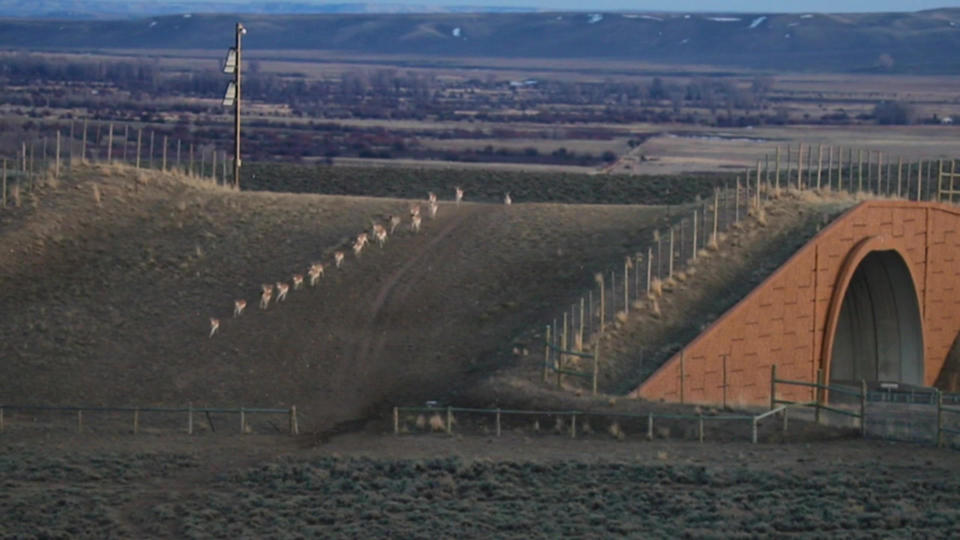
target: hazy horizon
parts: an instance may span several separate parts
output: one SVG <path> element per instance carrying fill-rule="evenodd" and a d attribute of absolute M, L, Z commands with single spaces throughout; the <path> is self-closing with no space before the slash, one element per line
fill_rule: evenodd
<path fill-rule="evenodd" d="M 564 10 L 587 11 L 609 10 L 624 11 L 654 11 L 677 12 L 683 11 L 708 12 L 802 13 L 807 12 L 833 12 L 917 11 L 939 8 L 960 7 L 960 1 L 928 0 L 809 0 L 801 5 L 797 5 L 759 0 L 732 0 L 725 2 L 702 0 L 654 0 L 639 2 L 631 2 L 620 0 L 596 0 L 587 8 L 582 1 L 574 0 L 368 0 L 351 1 L 347 0 L 321 1 L 299 0 L 301 4 L 331 5 L 355 3 L 377 5 L 450 6 L 503 7 L 529 7 L 544 10 Z M 193 4 L 216 3 L 252 3 L 245 0 L 193 0 Z M 157 4 L 183 4 L 178 0 L 159 0 Z"/>

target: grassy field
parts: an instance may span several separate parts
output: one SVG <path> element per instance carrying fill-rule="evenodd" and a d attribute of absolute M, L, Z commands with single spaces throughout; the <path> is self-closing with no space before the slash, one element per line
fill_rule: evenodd
<path fill-rule="evenodd" d="M 947 537 L 957 534 L 958 470 L 947 451 L 899 444 L 844 440 L 811 440 L 805 444 L 708 444 L 656 441 L 651 443 L 617 442 L 604 435 L 573 441 L 562 436 L 507 434 L 502 438 L 352 434 L 318 447 L 302 447 L 289 439 L 259 436 L 143 437 L 46 433 L 23 436 L 11 431 L 0 439 L 8 445 L 0 460 L 5 489 L 0 496 L 0 534 L 6 537 L 142 537 L 159 538 L 360 536 L 498 538 L 610 537 L 685 538 L 800 536 L 891 537 Z"/>
<path fill-rule="evenodd" d="M 0 308 L 6 315 L 0 323 L 0 378 L 18 383 L 3 386 L 5 401 L 124 405 L 173 404 L 298 405 L 314 428 L 362 416 L 384 401 L 445 395 L 500 366 L 512 363 L 513 338 L 539 322 L 592 279 L 591 267 L 606 265 L 645 242 L 671 211 L 662 206 L 525 204 L 520 191 L 513 206 L 468 202 L 455 207 L 444 189 L 437 219 L 425 218 L 421 235 L 409 232 L 408 199 L 229 191 L 199 182 L 121 168 L 80 168 L 57 184 L 26 195 L 21 208 L 0 212 L 0 241 L 6 248 L 0 260 Z M 328 266 L 319 286 L 291 292 L 289 299 L 264 311 L 256 309 L 261 283 L 287 282 L 317 260 Z M 349 247 L 355 236 L 391 214 L 404 216 L 404 223 L 382 248 L 373 246 L 356 258 Z M 426 214 L 426 185 L 395 190 L 394 197 L 418 194 Z M 232 319 L 233 300 L 245 298 L 249 305 L 242 318 Z M 333 268 L 333 251 L 348 251 L 342 270 Z M 222 319 L 218 334 L 208 339 L 210 316 Z M 481 198 L 468 187 L 467 202 Z"/>

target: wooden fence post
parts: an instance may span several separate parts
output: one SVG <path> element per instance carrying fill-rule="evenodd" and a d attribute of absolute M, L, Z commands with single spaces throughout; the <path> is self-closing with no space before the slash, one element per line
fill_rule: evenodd
<path fill-rule="evenodd" d="M 393 427 L 394 435 L 399 435 L 399 414 L 398 407 L 395 406 L 393 409 Z"/>
<path fill-rule="evenodd" d="M 125 124 L 124 128 L 122 158 L 123 164 L 128 164 L 129 128 L 129 124 Z"/>
<path fill-rule="evenodd" d="M 755 416 L 752 421 L 752 444 L 757 444 L 758 440 L 758 422 Z"/>
<path fill-rule="evenodd" d="M 584 337 L 585 325 L 584 321 L 585 313 L 585 301 L 583 297 L 581 297 L 580 304 L 580 313 L 578 341 L 580 345 L 580 352 L 584 351 L 583 350 Z"/>
<path fill-rule="evenodd" d="M 290 410 L 290 433 L 295 436 L 299 434 L 299 430 L 297 412 L 295 405 L 291 405 Z"/>
<path fill-rule="evenodd" d="M 215 149 L 212 153 L 212 161 L 211 178 L 216 184 L 216 175 L 217 157 L 217 153 Z"/>
<path fill-rule="evenodd" d="M 135 408 L 134 410 L 133 421 L 133 433 L 134 435 L 138 434 L 139 428 L 139 408 Z"/>
<path fill-rule="evenodd" d="M 558 353 L 558 357 L 557 384 L 558 389 L 562 386 L 562 371 L 564 364 L 564 353 L 567 349 L 568 338 L 567 329 L 568 318 L 565 311 L 562 318 L 562 327 L 560 339 L 560 350 Z"/>
<path fill-rule="evenodd" d="M 648 295 L 651 293 L 652 287 L 652 247 L 648 247 L 647 261 L 646 284 L 646 291 Z"/>
<path fill-rule="evenodd" d="M 550 348 L 551 342 L 551 329 L 550 325 L 546 325 L 545 336 L 545 352 L 543 374 L 543 378 L 544 382 L 547 382 L 549 373 L 548 372 L 551 356 L 551 352 Z"/>
<path fill-rule="evenodd" d="M 141 166 L 141 155 L 142 133 L 142 128 L 139 128 L 137 132 L 137 141 L 135 161 L 136 165 L 135 165 L 138 170 Z"/>
<path fill-rule="evenodd" d="M 571 417 L 571 438 L 574 439 L 576 438 L 576 414 L 572 414 Z"/>
<path fill-rule="evenodd" d="M 858 172 L 858 192 L 863 192 L 863 152 L 861 148 L 858 151 L 857 174 Z"/>
<path fill-rule="evenodd" d="M 449 405 L 446 412 L 446 432 L 448 435 L 452 435 L 452 424 L 453 420 L 452 409 Z"/>
<path fill-rule="evenodd" d="M 788 416 L 789 408 L 784 408 L 783 412 L 782 425 L 782 431 L 785 435 L 788 429 Z"/>
<path fill-rule="evenodd" d="M 672 278 L 674 269 L 674 238 L 675 236 L 673 227 L 670 228 L 669 245 L 668 275 L 668 278 Z"/>
<path fill-rule="evenodd" d="M 183 172 L 179 169 L 181 169 L 181 145 L 182 141 L 178 137 L 177 141 L 176 158 L 176 163 L 175 167 L 178 172 Z"/>
<path fill-rule="evenodd" d="M 776 406 L 776 365 L 772 363 L 771 368 L 770 391 L 770 409 L 773 410 Z"/>
<path fill-rule="evenodd" d="M 3 407 L 0 407 L 0 433 L 4 433 L 4 411 Z"/>
<path fill-rule="evenodd" d="M 695 261 L 697 257 L 697 245 L 698 223 L 698 212 L 694 211 L 693 215 L 692 244 L 692 260 Z"/>
<path fill-rule="evenodd" d="M 113 123 L 108 123 L 108 132 L 107 159 L 107 163 L 112 163 L 112 158 L 113 136 Z"/>
<path fill-rule="evenodd" d="M 83 427 L 83 423 L 82 410 L 78 409 L 77 412 L 77 432 L 81 434 Z"/>
<path fill-rule="evenodd" d="M 652 412 L 648 412 L 647 440 L 652 441 L 654 438 L 654 416 Z"/>
<path fill-rule="evenodd" d="M 193 408 L 191 402 L 188 406 L 188 426 L 187 431 L 189 435 L 193 435 Z"/>
<path fill-rule="evenodd" d="M 164 134 L 163 138 L 162 161 L 161 171 L 166 172 L 167 170 L 167 158 L 168 140 L 168 136 Z"/>
<path fill-rule="evenodd" d="M 245 409 L 242 406 L 239 410 L 240 418 L 240 433 L 243 434 L 246 432 Z"/>
<path fill-rule="evenodd" d="M 626 256 L 624 263 L 624 278 L 623 282 L 624 286 L 624 312 L 628 314 L 629 312 L 629 268 L 631 265 L 631 261 L 629 256 Z"/>
<path fill-rule="evenodd" d="M 496 426 L 496 436 L 499 437 L 501 436 L 501 409 L 497 407 L 496 412 L 496 418 L 495 422 Z"/>
<path fill-rule="evenodd" d="M 155 140 L 155 131 L 151 130 L 150 135 L 150 140 L 148 156 L 148 161 L 147 168 L 153 169 L 153 165 Z"/>
<path fill-rule="evenodd" d="M 803 190 L 802 176 L 803 170 L 803 145 L 802 143 L 798 145 L 797 166 L 798 164 L 797 175 L 797 188 L 799 192 Z"/>
<path fill-rule="evenodd" d="M 592 394 L 595 395 L 597 394 L 598 386 L 598 373 L 600 349 L 600 343 L 599 338 L 595 345 L 593 355 L 593 363 L 592 386 Z"/>
<path fill-rule="evenodd" d="M 898 157 L 897 174 L 897 187 L 896 194 L 897 198 L 900 198 L 902 193 L 902 172 L 903 160 L 902 156 Z"/>
<path fill-rule="evenodd" d="M 61 146 L 61 133 L 58 128 L 56 140 L 55 167 L 54 173 L 55 177 L 59 178 L 60 174 L 60 168 Z"/>
<path fill-rule="evenodd" d="M 775 180 L 775 193 L 779 192 L 780 183 L 781 157 L 781 147 L 778 145 L 776 149 Z"/>
<path fill-rule="evenodd" d="M 82 139 L 81 150 L 81 163 L 87 162 L 86 161 L 87 134 L 88 120 L 84 118 L 83 125 Z"/>
<path fill-rule="evenodd" d="M 816 184 L 816 188 L 819 192 L 821 189 L 822 168 L 823 162 L 823 145 L 819 143 L 818 148 L 817 169 Z"/>

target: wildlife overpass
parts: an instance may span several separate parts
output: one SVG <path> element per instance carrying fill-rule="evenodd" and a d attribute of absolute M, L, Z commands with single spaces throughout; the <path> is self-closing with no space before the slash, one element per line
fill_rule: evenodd
<path fill-rule="evenodd" d="M 859 384 L 860 380 L 940 387 L 955 391 L 957 375 L 944 368 L 960 328 L 960 268 L 956 261 L 960 248 L 960 208 L 933 202 L 867 201 L 854 207 L 827 226 L 759 286 L 670 359 L 631 393 L 632 397 L 678 402 L 708 404 L 759 405 L 769 403 L 771 366 L 777 366 L 777 378 L 815 382 L 821 369 L 827 384 Z M 814 399 L 813 388 L 780 386 L 777 398 L 807 401 Z"/>

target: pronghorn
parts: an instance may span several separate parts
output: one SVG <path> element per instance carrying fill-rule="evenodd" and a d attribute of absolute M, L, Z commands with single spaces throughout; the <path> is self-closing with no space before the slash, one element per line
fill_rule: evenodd
<path fill-rule="evenodd" d="M 460 186 L 455 187 L 455 201 L 458 206 L 461 202 L 463 198 L 464 193 Z"/>
<path fill-rule="evenodd" d="M 417 232 L 419 232 L 421 224 L 421 217 L 418 215 L 414 215 L 412 218 L 411 226 L 411 230 L 416 233 Z"/>
<path fill-rule="evenodd" d="M 358 258 L 361 255 L 362 251 L 366 244 L 366 243 L 362 241 L 358 238 L 354 243 L 352 247 L 353 251 Z"/>
<path fill-rule="evenodd" d="M 393 214 L 390 218 L 390 234 L 394 234 L 396 228 L 400 225 L 402 221 L 400 217 Z"/>
<path fill-rule="evenodd" d="M 368 244 L 369 240 L 369 235 L 365 232 L 357 234 L 356 243 L 360 243 L 364 245 L 364 246 Z"/>
<path fill-rule="evenodd" d="M 262 292 L 261 299 L 259 304 L 261 309 L 267 309 L 272 297 L 273 293 L 273 285 L 267 284 L 262 284 Z"/>
<path fill-rule="evenodd" d="M 289 291 L 289 285 L 283 282 L 279 282 L 276 284 L 278 293 L 277 300 L 279 302 L 285 300 L 286 297 Z"/>
<path fill-rule="evenodd" d="M 344 253 L 341 251 L 337 251 L 334 253 L 335 265 L 337 269 L 341 268 L 342 263 L 344 259 Z"/>
<path fill-rule="evenodd" d="M 431 203 L 435 203 L 437 202 L 437 198 L 436 194 L 432 192 L 428 192 L 428 202 Z"/>
<path fill-rule="evenodd" d="M 303 284 L 303 275 L 301 274 L 295 274 L 292 276 L 293 288 L 295 290 L 297 290 L 301 288 Z"/>
<path fill-rule="evenodd" d="M 210 318 L 210 322 L 211 328 L 209 336 L 211 339 L 218 329 L 220 325 L 220 320 L 216 318 Z"/>
<path fill-rule="evenodd" d="M 510 205 L 512 204 L 512 200 L 510 196 L 509 192 L 505 194 L 504 200 L 504 204 L 506 205 Z"/>
<path fill-rule="evenodd" d="M 312 287 L 315 286 L 320 277 L 324 274 L 324 265 L 321 263 L 312 263 L 309 269 L 308 274 L 310 278 L 310 284 Z"/>
<path fill-rule="evenodd" d="M 236 299 L 235 302 L 234 316 L 235 318 L 240 316 L 246 307 L 246 303 L 245 299 Z"/>
<path fill-rule="evenodd" d="M 437 213 L 438 207 L 438 205 L 435 201 L 430 203 L 429 207 L 430 215 L 431 219 L 435 218 Z"/>
<path fill-rule="evenodd" d="M 387 233 L 386 228 L 379 224 L 375 224 L 373 227 L 373 231 L 374 237 L 378 243 L 379 247 L 382 248 L 387 238 Z"/>
<path fill-rule="evenodd" d="M 420 205 L 418 204 L 412 204 L 410 207 L 410 213 L 411 217 L 420 215 Z"/>

